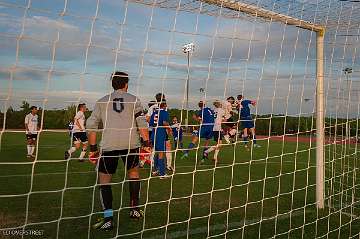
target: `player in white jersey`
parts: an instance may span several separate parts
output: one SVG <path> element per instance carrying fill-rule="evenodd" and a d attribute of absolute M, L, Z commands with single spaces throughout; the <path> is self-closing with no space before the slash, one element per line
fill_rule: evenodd
<path fill-rule="evenodd" d="M 215 120 L 213 130 L 214 140 L 216 143 L 216 144 L 205 151 L 206 155 L 215 150 L 213 160 L 214 158 L 215 164 L 218 162 L 218 153 L 219 153 L 222 141 L 222 123 L 226 121 L 225 119 L 226 115 L 225 111 L 222 107 L 222 105 L 220 101 L 216 101 L 213 103 L 215 107 L 214 111 L 215 115 Z"/>
<path fill-rule="evenodd" d="M 34 153 L 35 151 L 35 147 L 37 139 L 38 129 L 39 131 L 38 122 L 38 116 L 37 114 L 38 110 L 36 106 L 31 106 L 30 108 L 31 112 L 25 116 L 25 124 L 27 143 L 27 157 L 30 158 L 35 157 Z"/>
<path fill-rule="evenodd" d="M 223 104 L 223 108 L 225 112 L 225 116 L 224 117 L 226 122 L 224 124 L 224 138 L 227 143 L 230 143 L 230 139 L 235 137 L 237 132 L 235 119 L 234 116 L 237 113 L 233 110 L 233 106 L 235 102 L 235 101 L 234 97 L 231 96 L 227 98 L 227 99 Z"/>
<path fill-rule="evenodd" d="M 79 157 L 79 161 L 82 163 L 86 154 L 88 142 L 88 139 L 85 127 L 85 122 L 86 118 L 84 113 L 88 110 L 87 109 L 86 104 L 83 103 L 78 105 L 78 111 L 75 116 L 74 119 L 73 127 L 72 132 L 72 140 L 73 144 L 70 149 L 68 149 L 65 153 L 65 159 L 69 159 L 74 152 L 78 149 L 80 148 L 80 147 L 82 143 L 82 150 Z"/>
<path fill-rule="evenodd" d="M 165 95 L 162 93 L 158 93 L 155 95 L 156 103 L 150 106 L 148 111 L 146 115 L 146 120 L 149 124 L 151 116 L 155 112 L 153 111 L 159 110 L 159 102 L 163 102 L 161 101 L 165 100 Z M 173 171 L 172 163 L 171 142 L 170 137 L 167 137 L 166 140 L 166 163 L 167 161 L 166 166 L 167 170 L 172 171 Z"/>

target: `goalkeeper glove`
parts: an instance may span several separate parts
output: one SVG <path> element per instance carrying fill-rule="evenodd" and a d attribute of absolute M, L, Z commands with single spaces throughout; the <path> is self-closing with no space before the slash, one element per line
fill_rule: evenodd
<path fill-rule="evenodd" d="M 91 163 L 96 165 L 98 160 L 100 156 L 99 150 L 98 149 L 97 144 L 93 145 L 90 145 L 89 160 Z"/>

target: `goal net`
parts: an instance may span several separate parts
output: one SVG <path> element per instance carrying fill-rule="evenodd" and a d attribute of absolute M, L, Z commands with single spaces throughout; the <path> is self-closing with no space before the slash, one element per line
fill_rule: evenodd
<path fill-rule="evenodd" d="M 0 0 L 0 238 L 288 238 L 358 238 L 360 234 L 359 124 L 360 104 L 360 68 L 358 47 L 360 43 L 360 2 L 348 0 L 279 0 L 125 0 L 58 0 L 54 1 L 26 0 Z M 139 207 L 145 214 L 138 220 L 130 219 L 129 178 L 121 160 L 111 181 L 112 195 L 113 229 L 108 231 L 95 230 L 93 225 L 104 215 L 97 169 L 88 159 L 90 148 L 75 142 L 86 141 L 75 135 L 82 128 L 81 117 L 89 118 L 98 99 L 112 92 L 111 76 L 116 70 L 129 74 L 128 92 L 139 97 L 146 115 L 158 92 L 165 95 L 172 134 L 168 131 L 171 148 L 167 147 L 164 160 L 167 165 L 166 175 L 155 175 L 154 153 L 139 152 L 140 196 Z M 97 133 L 99 145 L 107 125 L 104 121 Z M 117 109 L 118 102 L 107 101 Z M 182 129 L 182 142 L 176 130 Z M 85 103 L 84 112 L 77 115 Z M 154 124 L 154 130 L 162 126 Z M 119 142 L 129 139 L 117 138 Z"/>

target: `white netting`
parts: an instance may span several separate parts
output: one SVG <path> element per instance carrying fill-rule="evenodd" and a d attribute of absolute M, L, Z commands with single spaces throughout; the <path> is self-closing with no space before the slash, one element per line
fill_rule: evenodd
<path fill-rule="evenodd" d="M 321 0 L 244 0 L 240 1 L 140 0 L 121 1 L 101 0 L 62 0 L 50 1 L 36 0 L 0 1 L 0 235 L 6 237 L 13 235 L 25 237 L 37 236 L 45 238 L 337 238 L 358 238 L 360 234 L 359 133 L 360 96 L 359 69 L 360 5 L 359 1 Z M 242 94 L 247 99 L 257 101 L 256 107 L 250 106 L 256 128 L 258 149 L 251 139 L 246 148 L 241 134 L 243 121 L 234 115 L 238 131 L 229 145 L 223 140 L 217 165 L 210 158 L 201 164 L 204 139 L 194 146 L 187 159 L 181 157 L 185 152 L 174 144 L 171 136 L 174 172 L 164 180 L 151 176 L 151 168 L 147 165 L 140 169 L 141 181 L 140 204 L 146 215 L 139 221 L 130 221 L 128 214 L 130 208 L 126 173 L 121 161 L 112 181 L 114 219 L 114 229 L 110 232 L 99 232 L 91 227 L 102 213 L 100 204 L 98 178 L 92 164 L 78 161 L 79 150 L 71 155 L 70 160 L 64 160 L 64 151 L 69 149 L 73 143 L 67 128 L 76 113 L 75 106 L 84 101 L 91 111 L 99 98 L 111 92 L 110 75 L 117 70 L 130 73 L 129 91 L 139 97 L 144 107 L 159 91 L 166 95 L 170 116 L 177 116 L 184 130 L 184 147 L 188 148 L 191 138 L 191 126 L 198 125 L 192 118 L 200 100 L 205 100 L 210 108 L 215 100 L 225 101 L 227 97 Z M 318 34 L 321 27 L 325 27 L 324 50 L 324 83 L 325 93 L 324 180 L 324 208 L 318 208 L 316 189 L 317 160 L 315 155 L 318 151 L 316 121 L 317 80 L 319 76 Z M 27 158 L 24 119 L 33 104 L 39 108 L 39 131 L 33 158 Z M 195 45 L 188 54 L 183 52 L 183 46 L 190 43 Z"/>

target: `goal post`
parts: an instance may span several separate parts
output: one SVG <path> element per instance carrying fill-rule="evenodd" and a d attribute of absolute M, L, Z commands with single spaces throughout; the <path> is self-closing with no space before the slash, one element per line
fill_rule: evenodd
<path fill-rule="evenodd" d="M 238 2 L 234 0 L 199 0 L 211 5 L 215 5 L 232 10 L 255 16 L 266 20 L 275 21 L 305 29 L 316 33 L 316 197 L 317 207 L 320 209 L 324 208 L 325 182 L 325 176 L 324 169 L 325 171 L 324 142 L 325 133 L 324 130 L 325 126 L 324 121 L 325 114 L 324 113 L 324 43 L 325 28 L 324 26 L 306 21 L 282 14 L 256 6 L 249 4 Z"/>

